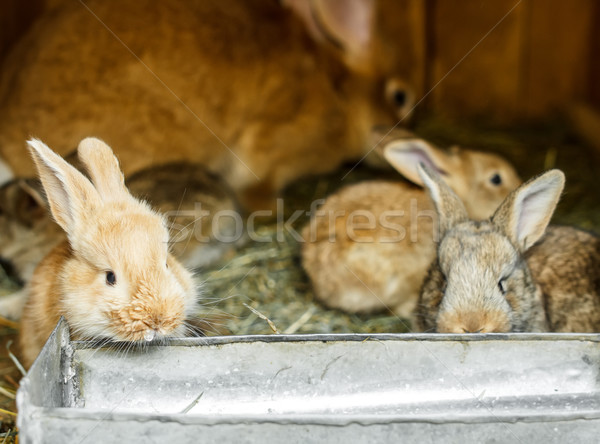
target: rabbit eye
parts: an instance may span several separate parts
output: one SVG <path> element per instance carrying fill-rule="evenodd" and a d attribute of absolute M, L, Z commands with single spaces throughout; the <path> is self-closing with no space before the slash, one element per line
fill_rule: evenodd
<path fill-rule="evenodd" d="M 408 107 L 412 102 L 412 92 L 405 82 L 399 79 L 390 79 L 386 82 L 385 89 L 385 95 L 386 101 L 398 110 L 401 111 Z"/>
<path fill-rule="evenodd" d="M 504 294 L 506 293 L 506 288 L 505 279 L 501 279 L 498 283 L 498 287 L 501 293 Z"/>
<path fill-rule="evenodd" d="M 406 105 L 407 99 L 407 95 L 405 91 L 403 90 L 396 90 L 393 95 L 393 99 L 394 103 L 397 107 L 403 107 Z"/>
<path fill-rule="evenodd" d="M 500 175 L 497 173 L 491 177 L 490 181 L 492 184 L 497 186 L 501 184 L 502 183 L 502 179 Z"/>
<path fill-rule="evenodd" d="M 110 270 L 106 272 L 106 284 L 112 286 L 114 286 L 116 283 L 116 276 L 114 272 Z"/>

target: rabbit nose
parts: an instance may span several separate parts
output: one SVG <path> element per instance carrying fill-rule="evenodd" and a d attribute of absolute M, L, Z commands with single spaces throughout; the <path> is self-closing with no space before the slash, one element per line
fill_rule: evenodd
<path fill-rule="evenodd" d="M 465 333 L 470 334 L 481 333 L 506 332 L 510 331 L 510 322 L 503 312 L 493 313 L 484 311 L 466 312 L 461 312 L 453 311 L 451 312 L 440 313 L 437 324 L 437 330 L 441 333 Z"/>
<path fill-rule="evenodd" d="M 469 330 L 465 328 L 463 328 L 463 333 L 480 333 L 485 329 L 481 328 L 477 330 L 471 331 L 473 330 Z"/>
<path fill-rule="evenodd" d="M 489 331 L 486 327 L 488 327 L 485 317 L 478 313 L 470 313 L 463 317 L 463 322 L 461 326 L 463 333 L 479 333 L 484 332 L 485 329 Z"/>

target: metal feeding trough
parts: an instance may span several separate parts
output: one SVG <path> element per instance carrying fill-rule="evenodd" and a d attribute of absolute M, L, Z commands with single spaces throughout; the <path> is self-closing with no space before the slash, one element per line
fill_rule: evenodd
<path fill-rule="evenodd" d="M 476 443 L 521 442 L 597 442 L 600 428 L 600 335 L 530 334 L 508 335 L 424 335 L 418 334 L 253 336 L 176 339 L 162 345 L 150 345 L 143 351 L 122 352 L 85 342 L 70 341 L 66 323 L 61 321 L 23 382 L 17 396 L 21 443 L 101 443 L 110 442 L 183 443 L 187 442 L 290 443 L 324 442 L 331 443 L 415 442 Z"/>

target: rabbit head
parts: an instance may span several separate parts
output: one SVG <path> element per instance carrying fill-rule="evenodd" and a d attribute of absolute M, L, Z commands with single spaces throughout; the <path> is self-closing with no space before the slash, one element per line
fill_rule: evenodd
<path fill-rule="evenodd" d="M 440 242 L 437 257 L 431 267 L 423 286 L 417 311 L 417 322 L 422 330 L 452 333 L 542 331 L 548 329 L 543 307 L 541 291 L 534 281 L 523 254 L 543 236 L 564 187 L 564 174 L 558 170 L 551 170 L 529 181 L 510 194 L 498 208 L 490 220 L 482 221 L 469 220 L 466 210 L 460 199 L 431 168 L 420 164 L 419 173 L 434 203 L 439 219 Z"/>
<path fill-rule="evenodd" d="M 28 144 L 45 190 L 52 215 L 67 236 L 71 253 L 58 272 L 61 310 L 72 330 L 80 338 L 109 338 L 114 340 L 137 341 L 182 334 L 186 317 L 195 305 L 195 290 L 191 275 L 168 252 L 169 241 L 168 228 L 163 217 L 150 209 L 148 205 L 132 197 L 124 185 L 124 179 L 117 160 L 108 146 L 98 139 L 86 138 L 78 146 L 78 154 L 90 177 L 91 181 L 37 139 L 30 140 Z"/>
<path fill-rule="evenodd" d="M 415 89 L 409 85 L 417 83 L 413 77 L 415 73 L 412 67 L 417 56 L 415 51 L 414 42 L 411 38 L 398 38 L 410 34 L 407 29 L 414 26 L 410 19 L 409 5 L 404 2 L 377 2 L 373 0 L 353 0 L 342 2 L 322 0 L 309 1 L 301 0 L 285 0 L 283 4 L 292 9 L 304 24 L 307 31 L 319 46 L 334 53 L 355 76 L 352 82 L 346 82 L 349 89 L 349 96 L 356 96 L 357 100 L 367 100 L 360 109 L 369 110 L 378 125 L 387 123 L 394 125 L 408 118 L 413 110 L 416 99 Z"/>
<path fill-rule="evenodd" d="M 453 147 L 446 153 L 425 140 L 412 138 L 392 141 L 383 148 L 383 155 L 391 165 L 409 180 L 422 187 L 424 183 L 418 171 L 418 167 L 421 162 L 441 176 L 450 187 L 461 199 L 469 217 L 478 220 L 490 217 L 494 211 L 506 196 L 522 182 L 512 165 L 500 156 L 493 154 Z"/>

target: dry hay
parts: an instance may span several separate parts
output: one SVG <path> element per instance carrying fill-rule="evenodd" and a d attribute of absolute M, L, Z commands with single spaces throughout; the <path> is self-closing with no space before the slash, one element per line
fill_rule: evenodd
<path fill-rule="evenodd" d="M 315 301 L 310 285 L 300 266 L 299 255 L 299 244 L 288 233 L 281 242 L 276 239 L 278 229 L 276 223 L 262 227 L 258 232 L 260 236 L 272 238 L 270 242 L 253 243 L 244 248 L 233 258 L 222 265 L 202 273 L 204 305 L 199 316 L 208 319 L 207 334 L 233 334 L 237 335 L 260 334 L 274 334 L 276 330 L 282 334 L 305 333 L 342 333 L 359 332 L 363 333 L 396 332 L 407 332 L 406 322 L 389 313 L 372 316 L 358 316 L 327 309 Z"/>

